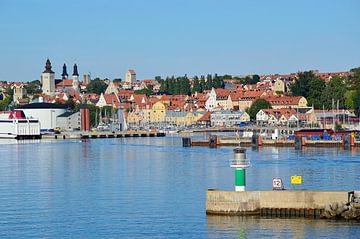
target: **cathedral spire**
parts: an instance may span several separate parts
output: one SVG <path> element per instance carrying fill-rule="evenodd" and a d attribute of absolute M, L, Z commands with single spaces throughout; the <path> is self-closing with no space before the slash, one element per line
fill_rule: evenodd
<path fill-rule="evenodd" d="M 67 79 L 68 78 L 67 67 L 65 63 L 64 62 L 62 74 L 62 79 Z"/>
<path fill-rule="evenodd" d="M 46 64 L 45 67 L 45 71 L 42 73 L 55 73 L 51 70 L 52 68 L 51 63 L 49 59 L 47 58 Z"/>
<path fill-rule="evenodd" d="M 73 69 L 73 74 L 71 75 L 75 76 L 79 76 L 77 66 L 75 63 Z"/>

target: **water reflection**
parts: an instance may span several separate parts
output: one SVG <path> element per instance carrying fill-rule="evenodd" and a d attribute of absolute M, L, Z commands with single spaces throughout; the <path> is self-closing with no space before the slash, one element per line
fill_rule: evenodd
<path fill-rule="evenodd" d="M 228 216 L 206 215 L 206 222 L 208 230 L 209 238 L 234 238 L 235 234 L 237 238 L 242 239 L 265 238 L 345 238 L 355 238 L 360 232 L 360 223 L 355 221 L 342 221 L 316 220 L 299 218 L 293 219 L 267 218 L 256 216 Z"/>
<path fill-rule="evenodd" d="M 13 141 L 0 147 L 0 199 L 0 237 L 8 238 L 10 234 L 14 237 L 55 238 L 156 238 L 233 238 L 310 237 L 314 231 L 322 230 L 326 236 L 329 230 L 338 237 L 350 235 L 352 230 L 358 231 L 358 225 L 315 221 L 205 216 L 205 193 L 208 188 L 234 190 L 234 170 L 230 168 L 228 160 L 233 157 L 233 147 L 223 147 L 211 149 L 206 147 L 182 148 L 181 137 L 172 136 L 161 138 L 127 138 L 76 140 Z M 360 177 L 359 150 L 346 151 L 335 148 L 314 148 L 296 151 L 292 148 L 278 148 L 262 147 L 255 150 L 247 147 L 247 155 L 251 162 L 251 167 L 247 169 L 247 190 L 270 190 L 272 177 L 281 177 L 288 189 L 290 176 L 294 174 L 302 174 L 305 189 L 353 189 L 360 185 Z"/>

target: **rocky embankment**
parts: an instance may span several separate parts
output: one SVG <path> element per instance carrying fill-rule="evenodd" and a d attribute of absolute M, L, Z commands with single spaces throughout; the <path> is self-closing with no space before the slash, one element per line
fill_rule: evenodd
<path fill-rule="evenodd" d="M 329 204 L 325 206 L 325 211 L 321 214 L 321 218 L 330 219 L 337 219 L 356 220 L 360 220 L 360 203 L 345 203 L 338 202 L 330 204 Z"/>

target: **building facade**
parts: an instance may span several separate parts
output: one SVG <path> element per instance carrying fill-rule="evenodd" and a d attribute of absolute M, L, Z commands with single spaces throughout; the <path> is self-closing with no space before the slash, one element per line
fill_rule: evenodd
<path fill-rule="evenodd" d="M 246 112 L 242 111 L 241 111 L 222 110 L 211 113 L 210 119 L 211 125 L 212 126 L 229 127 L 238 126 L 242 123 L 246 123 L 250 121 L 250 117 Z"/>
<path fill-rule="evenodd" d="M 65 113 L 58 115 L 56 119 L 56 127 L 57 127 L 64 130 L 71 131 L 76 130 L 80 130 L 81 128 L 81 113 L 79 112 L 65 112 Z"/>

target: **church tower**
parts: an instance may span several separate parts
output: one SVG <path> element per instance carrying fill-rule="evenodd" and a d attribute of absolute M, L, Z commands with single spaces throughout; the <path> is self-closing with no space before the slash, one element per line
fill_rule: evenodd
<path fill-rule="evenodd" d="M 63 79 L 68 79 L 67 67 L 65 63 L 64 62 L 62 74 L 62 79 L 65 80 Z"/>
<path fill-rule="evenodd" d="M 55 88 L 55 75 L 52 69 L 51 63 L 49 59 L 47 59 L 45 67 L 45 69 L 42 74 L 41 76 L 42 90 L 44 94 L 50 95 L 51 93 Z"/>
<path fill-rule="evenodd" d="M 72 77 L 73 81 L 73 88 L 76 90 L 78 90 L 79 86 L 79 76 L 77 66 L 78 65 L 74 64 Z"/>

